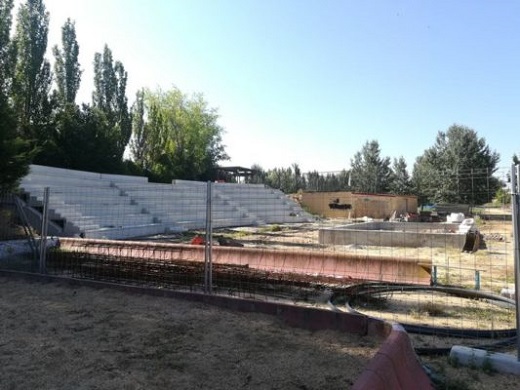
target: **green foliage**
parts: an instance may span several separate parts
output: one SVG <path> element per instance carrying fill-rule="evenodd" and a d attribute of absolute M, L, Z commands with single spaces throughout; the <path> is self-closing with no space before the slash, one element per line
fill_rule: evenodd
<path fill-rule="evenodd" d="M 81 108 L 73 104 L 66 104 L 54 117 L 54 127 L 51 139 L 46 145 L 45 151 L 41 154 L 38 161 L 43 164 L 65 168 L 106 173 L 119 173 L 122 169 L 122 163 L 117 150 L 117 142 L 118 134 L 108 121 L 104 112 L 98 108 L 83 104 Z"/>
<path fill-rule="evenodd" d="M 265 179 L 266 184 L 273 188 L 279 189 L 285 193 L 295 193 L 299 190 L 305 188 L 305 179 L 302 175 L 301 171 L 298 164 L 293 164 L 292 167 L 286 168 L 275 168 L 267 172 Z"/>
<path fill-rule="evenodd" d="M 16 115 L 9 103 L 9 98 L 11 93 L 16 59 L 15 45 L 11 44 L 10 33 L 12 22 L 12 18 L 13 0 L 0 0 L 0 157 L 0 191 L 10 191 L 15 190 L 21 177 L 28 174 L 29 164 L 34 155 L 36 149 L 32 148 L 30 142 L 20 137 L 17 133 L 17 124 Z"/>
<path fill-rule="evenodd" d="M 511 195 L 505 188 L 501 187 L 496 191 L 495 195 L 494 202 L 499 205 L 503 205 L 510 204 L 511 202 Z"/>
<path fill-rule="evenodd" d="M 383 193 L 388 192 L 390 185 L 392 176 L 392 172 L 390 168 L 390 157 L 380 158 L 380 150 L 379 143 L 375 140 L 365 143 L 361 151 L 357 152 L 351 162 L 352 169 L 351 172 L 351 180 L 352 190 L 357 192 L 376 193 Z"/>
<path fill-rule="evenodd" d="M 200 94 L 188 97 L 175 87 L 167 92 L 159 91 L 153 92 L 146 90 L 138 96 L 138 100 L 134 106 L 134 132 L 131 147 L 135 163 L 151 174 L 155 180 L 164 181 L 169 181 L 173 179 L 206 180 L 212 178 L 218 161 L 228 159 L 221 138 L 223 130 L 217 123 L 218 117 L 217 111 L 209 106 Z"/>
<path fill-rule="evenodd" d="M 499 180 L 492 176 L 496 169 L 499 158 L 498 153 L 492 152 L 483 138 L 479 138 L 477 133 L 473 130 L 464 126 L 452 125 L 447 132 L 439 132 L 436 139 L 435 145 L 425 151 L 423 155 L 418 158 L 414 166 L 413 181 L 423 201 L 427 200 L 433 202 L 448 203 L 481 204 L 489 202 L 496 191 L 500 186 Z"/>
<path fill-rule="evenodd" d="M 148 148 L 149 144 L 147 141 L 150 128 L 146 123 L 145 118 L 145 90 L 139 90 L 136 94 L 136 98 L 132 108 L 132 137 L 130 143 L 130 150 L 136 165 L 142 170 L 146 169 L 146 159 L 149 152 Z"/>
<path fill-rule="evenodd" d="M 263 184 L 267 181 L 266 180 L 267 173 L 263 170 L 261 166 L 257 164 L 252 164 L 251 168 L 254 172 L 252 176 L 251 177 L 246 179 L 246 182 L 252 184 Z"/>
<path fill-rule="evenodd" d="M 0 93 L 0 162 L 0 192 L 5 191 L 10 191 L 15 190 L 20 179 L 28 173 L 29 168 L 29 164 L 34 154 L 34 149 L 31 148 L 28 142 L 16 135 L 15 128 L 15 122 L 13 114 L 7 103 L 6 98 Z"/>
<path fill-rule="evenodd" d="M 407 166 L 406 162 L 402 156 L 397 159 L 394 159 L 392 170 L 393 174 L 392 173 L 391 180 L 389 186 L 390 193 L 397 195 L 409 195 L 413 193 L 413 189 L 410 177 L 407 170 Z"/>
<path fill-rule="evenodd" d="M 62 28 L 62 47 L 61 51 L 56 45 L 53 49 L 53 53 L 55 57 L 55 64 L 54 69 L 57 87 L 57 91 L 59 99 L 62 104 L 75 102 L 76 96 L 80 86 L 81 76 L 81 71 L 78 59 L 79 51 L 79 46 L 76 38 L 75 23 L 68 19 Z"/>
<path fill-rule="evenodd" d="M 17 27 L 13 42 L 16 59 L 12 84 L 12 98 L 14 103 L 15 113 L 18 120 L 18 132 L 26 139 L 36 140 L 40 145 L 45 139 L 45 135 L 41 128 L 50 112 L 48 97 L 51 80 L 50 63 L 44 58 L 47 46 L 47 41 L 49 17 L 42 0 L 28 0 L 18 8 Z"/>
<path fill-rule="evenodd" d="M 93 107 L 103 112 L 113 137 L 118 160 L 121 161 L 126 147 L 129 143 L 132 132 L 132 123 L 130 114 L 128 108 L 128 101 L 126 95 L 127 73 L 124 68 L 123 64 L 119 61 L 114 62 L 111 50 L 105 45 L 103 53 L 96 53 L 94 60 L 94 79 L 95 89 L 93 93 Z"/>
<path fill-rule="evenodd" d="M 4 96 L 8 96 L 14 70 L 14 64 L 15 56 L 13 51 L 14 47 L 11 43 L 10 34 L 12 23 L 12 18 L 13 0 L 0 0 L 0 93 L 4 93 Z"/>

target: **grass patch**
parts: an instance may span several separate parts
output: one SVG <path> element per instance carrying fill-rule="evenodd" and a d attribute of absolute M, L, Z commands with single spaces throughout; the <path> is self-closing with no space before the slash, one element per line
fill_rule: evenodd
<path fill-rule="evenodd" d="M 383 310 L 387 309 L 389 306 L 387 298 L 370 295 L 360 295 L 354 297 L 351 301 L 352 306 L 366 309 Z"/>
<path fill-rule="evenodd" d="M 442 306 L 433 302 L 427 302 L 420 305 L 415 309 L 410 310 L 409 314 L 414 318 L 418 318 L 422 317 L 426 315 L 432 317 L 444 317 L 452 315 L 445 310 Z"/>
<path fill-rule="evenodd" d="M 283 229 L 280 225 L 276 224 L 271 225 L 265 226 L 259 229 L 258 231 L 261 233 L 279 232 L 283 230 Z"/>

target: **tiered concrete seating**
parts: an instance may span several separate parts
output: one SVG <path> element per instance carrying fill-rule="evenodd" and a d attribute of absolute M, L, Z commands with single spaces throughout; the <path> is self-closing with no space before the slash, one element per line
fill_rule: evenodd
<path fill-rule="evenodd" d="M 200 229 L 205 227 L 206 219 L 207 193 L 207 184 L 202 182 L 177 180 L 170 184 L 149 183 L 145 186 L 136 187 L 129 183 L 123 183 L 115 182 L 115 186 L 121 189 L 139 204 L 144 206 L 150 212 L 158 216 L 159 220 L 165 224 L 186 229 Z M 212 196 L 212 224 L 214 228 L 221 227 L 253 225 L 255 220 L 232 205 L 216 196 Z"/>
<path fill-rule="evenodd" d="M 254 219 L 256 224 L 277 223 L 286 223 L 307 222 L 312 220 L 312 216 L 301 209 L 299 205 L 289 198 L 283 192 L 265 186 L 261 184 L 242 184 L 216 183 L 214 187 L 214 192 L 221 198 L 234 205 L 248 214 Z"/>
<path fill-rule="evenodd" d="M 147 178 L 115 175 L 107 175 L 32 165 L 29 175 L 22 180 L 20 187 L 26 193 L 28 205 L 40 209 L 43 204 L 44 187 L 49 187 L 49 219 L 62 227 L 62 234 L 66 236 L 83 235 L 87 237 L 117 239 L 163 233 L 166 227 L 158 221 L 156 217 L 112 185 L 111 180 L 115 179 L 136 184 L 147 183 Z"/>
<path fill-rule="evenodd" d="M 22 180 L 21 188 L 25 193 L 28 204 L 36 209 L 41 209 L 43 202 L 43 191 L 45 187 L 50 187 L 49 211 L 50 219 L 62 228 L 61 234 L 68 236 L 82 234 L 87 237 L 119 239 L 158 234 L 189 229 L 203 229 L 206 223 L 207 193 L 207 183 L 193 181 L 175 180 L 170 184 L 149 183 L 146 177 L 103 174 L 32 165 L 30 174 Z M 313 218 L 280 191 L 260 185 L 213 183 L 212 188 L 212 224 L 213 228 L 255 225 L 270 223 L 288 223 L 309 221 Z"/>

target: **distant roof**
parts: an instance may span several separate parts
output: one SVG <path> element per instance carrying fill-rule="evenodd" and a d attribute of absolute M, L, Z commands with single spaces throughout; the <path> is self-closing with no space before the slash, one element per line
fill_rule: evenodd
<path fill-rule="evenodd" d="M 259 170 L 239 166 L 235 166 L 223 167 L 220 166 L 216 168 L 216 170 L 222 172 L 231 173 L 235 175 L 244 176 L 248 176 L 252 175 L 257 172 Z"/>

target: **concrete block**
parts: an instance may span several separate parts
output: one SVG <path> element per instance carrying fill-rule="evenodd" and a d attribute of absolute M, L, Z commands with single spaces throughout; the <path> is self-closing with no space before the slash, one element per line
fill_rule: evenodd
<path fill-rule="evenodd" d="M 516 356 L 510 354 L 490 352 L 481 349 L 477 349 L 463 346 L 453 346 L 450 352 L 450 358 L 465 366 L 473 366 L 481 368 L 488 368 L 503 373 L 518 375 L 520 375 L 520 362 Z"/>

